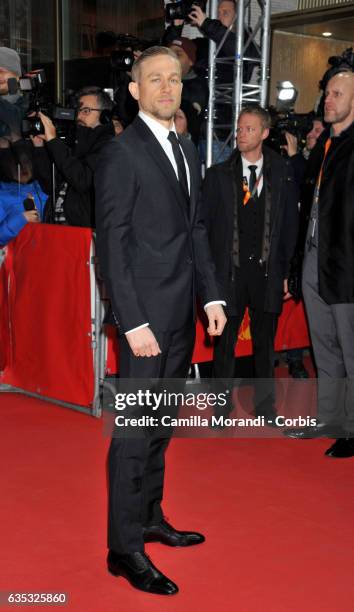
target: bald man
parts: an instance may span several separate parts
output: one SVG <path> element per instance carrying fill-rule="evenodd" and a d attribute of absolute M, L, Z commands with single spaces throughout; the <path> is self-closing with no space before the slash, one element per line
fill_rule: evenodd
<path fill-rule="evenodd" d="M 288 431 L 288 435 L 298 438 L 323 437 L 338 438 L 325 454 L 331 457 L 345 458 L 354 456 L 354 72 L 338 72 L 328 81 L 325 92 L 325 121 L 331 126 L 321 136 L 309 160 L 310 167 L 303 202 L 311 211 L 307 230 L 303 271 L 303 291 L 318 374 L 318 418 L 316 427 Z"/>

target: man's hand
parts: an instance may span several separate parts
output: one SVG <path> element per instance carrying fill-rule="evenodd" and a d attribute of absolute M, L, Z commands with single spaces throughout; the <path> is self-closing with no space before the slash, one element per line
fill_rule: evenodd
<path fill-rule="evenodd" d="M 174 26 L 179 26 L 184 25 L 184 19 L 176 19 L 172 21 Z"/>
<path fill-rule="evenodd" d="M 287 152 L 288 156 L 291 157 L 297 154 L 298 150 L 298 141 L 296 137 L 292 134 L 288 132 L 285 132 L 285 137 L 287 142 L 288 143 L 281 148 L 284 148 Z"/>
<path fill-rule="evenodd" d="M 39 214 L 37 210 L 32 210 L 28 211 L 25 211 L 23 214 L 28 222 L 31 223 L 39 223 L 40 221 L 40 219 Z"/>
<path fill-rule="evenodd" d="M 210 336 L 220 336 L 222 333 L 226 323 L 227 319 L 224 312 L 222 305 L 218 304 L 213 304 L 206 307 L 205 309 L 208 319 L 209 327 L 208 325 L 207 331 Z"/>
<path fill-rule="evenodd" d="M 145 327 L 126 334 L 126 338 L 134 355 L 137 357 L 154 357 L 161 353 L 159 345 L 154 335 L 149 327 Z"/>
<path fill-rule="evenodd" d="M 38 111 L 38 115 L 42 122 L 45 131 L 44 135 L 39 135 L 42 139 L 48 142 L 53 139 L 56 138 L 56 129 L 53 123 L 49 117 Z"/>
<path fill-rule="evenodd" d="M 204 13 L 200 7 L 196 5 L 192 5 L 192 10 L 188 17 L 190 19 L 191 25 L 194 25 L 200 28 L 207 17 L 206 13 Z"/>
<path fill-rule="evenodd" d="M 288 289 L 288 279 L 284 279 L 283 284 L 283 301 L 285 301 L 291 298 L 292 298 L 292 296 Z"/>

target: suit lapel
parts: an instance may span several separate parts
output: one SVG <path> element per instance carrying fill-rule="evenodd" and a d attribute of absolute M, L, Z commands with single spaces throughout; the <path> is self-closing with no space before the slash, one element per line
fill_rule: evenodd
<path fill-rule="evenodd" d="M 140 117 L 136 117 L 132 125 L 134 126 L 139 136 L 143 139 L 147 154 L 151 156 L 164 176 L 171 189 L 174 197 L 181 208 L 186 220 L 188 220 L 185 201 L 180 188 L 175 172 L 169 159 L 158 141 L 152 132 Z"/>

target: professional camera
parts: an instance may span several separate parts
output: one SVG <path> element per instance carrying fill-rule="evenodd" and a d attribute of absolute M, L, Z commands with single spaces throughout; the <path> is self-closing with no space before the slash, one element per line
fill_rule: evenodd
<path fill-rule="evenodd" d="M 331 67 L 325 73 L 320 83 L 320 89 L 325 90 L 328 81 L 336 74 L 342 71 L 350 71 L 354 72 L 354 55 L 353 48 L 349 47 L 343 52 L 341 56 L 332 56 L 328 58 L 328 63 Z"/>
<path fill-rule="evenodd" d="M 269 110 L 271 117 L 271 127 L 269 135 L 266 141 L 266 144 L 278 152 L 282 152 L 282 147 L 287 144 L 285 133 L 285 131 L 296 136 L 300 149 L 304 147 L 306 143 L 306 136 L 312 127 L 314 117 L 313 113 L 300 114 L 289 111 L 284 113 L 277 111 L 273 106 Z"/>
<path fill-rule="evenodd" d="M 353 48 L 351 47 L 345 50 L 340 56 L 332 56 L 328 58 L 328 63 L 330 67 L 324 74 L 322 78 L 319 83 L 319 88 L 324 92 L 326 89 L 328 81 L 333 77 L 340 72 L 354 72 L 354 55 Z M 324 114 L 324 103 L 325 97 L 323 93 L 318 106 L 318 113 L 323 116 Z"/>
<path fill-rule="evenodd" d="M 22 122 L 22 135 L 26 138 L 44 133 L 44 128 L 42 122 L 38 116 L 38 112 L 42 112 L 51 118 L 56 126 L 57 132 L 59 137 L 65 137 L 75 121 L 76 115 L 76 109 L 57 106 L 48 101 L 43 91 L 46 81 L 45 71 L 41 69 L 29 73 L 22 78 L 20 78 L 18 84 L 16 79 L 9 79 L 16 82 L 17 88 L 25 95 L 29 97 L 27 117 Z M 15 85 L 11 83 L 11 92 Z"/>
<path fill-rule="evenodd" d="M 193 5 L 199 6 L 203 12 L 206 12 L 206 0 L 193 0 L 195 1 L 187 0 L 182 0 L 167 4 L 165 8 L 165 15 L 166 21 L 172 22 L 177 19 L 181 19 L 188 20 L 188 16 L 192 10 Z"/>
<path fill-rule="evenodd" d="M 117 72 L 121 71 L 130 72 L 135 59 L 133 51 L 141 51 L 155 44 L 156 42 L 139 39 L 133 35 L 125 34 L 118 34 L 116 37 L 116 46 L 120 48 L 111 52 L 111 66 L 113 71 Z"/>

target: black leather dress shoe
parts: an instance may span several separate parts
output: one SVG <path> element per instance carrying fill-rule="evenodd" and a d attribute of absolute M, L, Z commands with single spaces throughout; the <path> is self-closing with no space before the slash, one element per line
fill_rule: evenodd
<path fill-rule="evenodd" d="M 199 544 L 205 541 L 205 537 L 201 534 L 194 532 L 182 531 L 178 531 L 171 526 L 164 518 L 159 524 L 143 528 L 143 536 L 145 542 L 158 542 L 175 547 L 184 547 Z"/>
<path fill-rule="evenodd" d="M 325 451 L 325 455 L 330 457 L 337 458 L 349 458 L 354 456 L 354 440 L 351 436 L 351 438 L 341 438 L 337 439 L 335 443 L 331 447 Z"/>
<path fill-rule="evenodd" d="M 310 439 L 323 437 L 334 438 L 338 437 L 344 434 L 340 426 L 335 424 L 328 424 L 317 422 L 317 425 L 300 428 L 293 428 L 284 430 L 283 434 L 287 437 L 299 439 Z"/>
<path fill-rule="evenodd" d="M 298 360 L 295 360 L 289 361 L 288 366 L 289 373 L 293 378 L 298 379 L 305 379 L 309 378 L 309 374 L 304 365 L 301 359 Z"/>
<path fill-rule="evenodd" d="M 123 576 L 136 588 L 146 592 L 163 595 L 170 595 L 178 593 L 178 586 L 170 580 L 157 569 L 146 554 L 139 552 L 122 555 L 118 555 L 114 551 L 110 550 L 107 559 L 108 571 L 115 576 Z"/>

